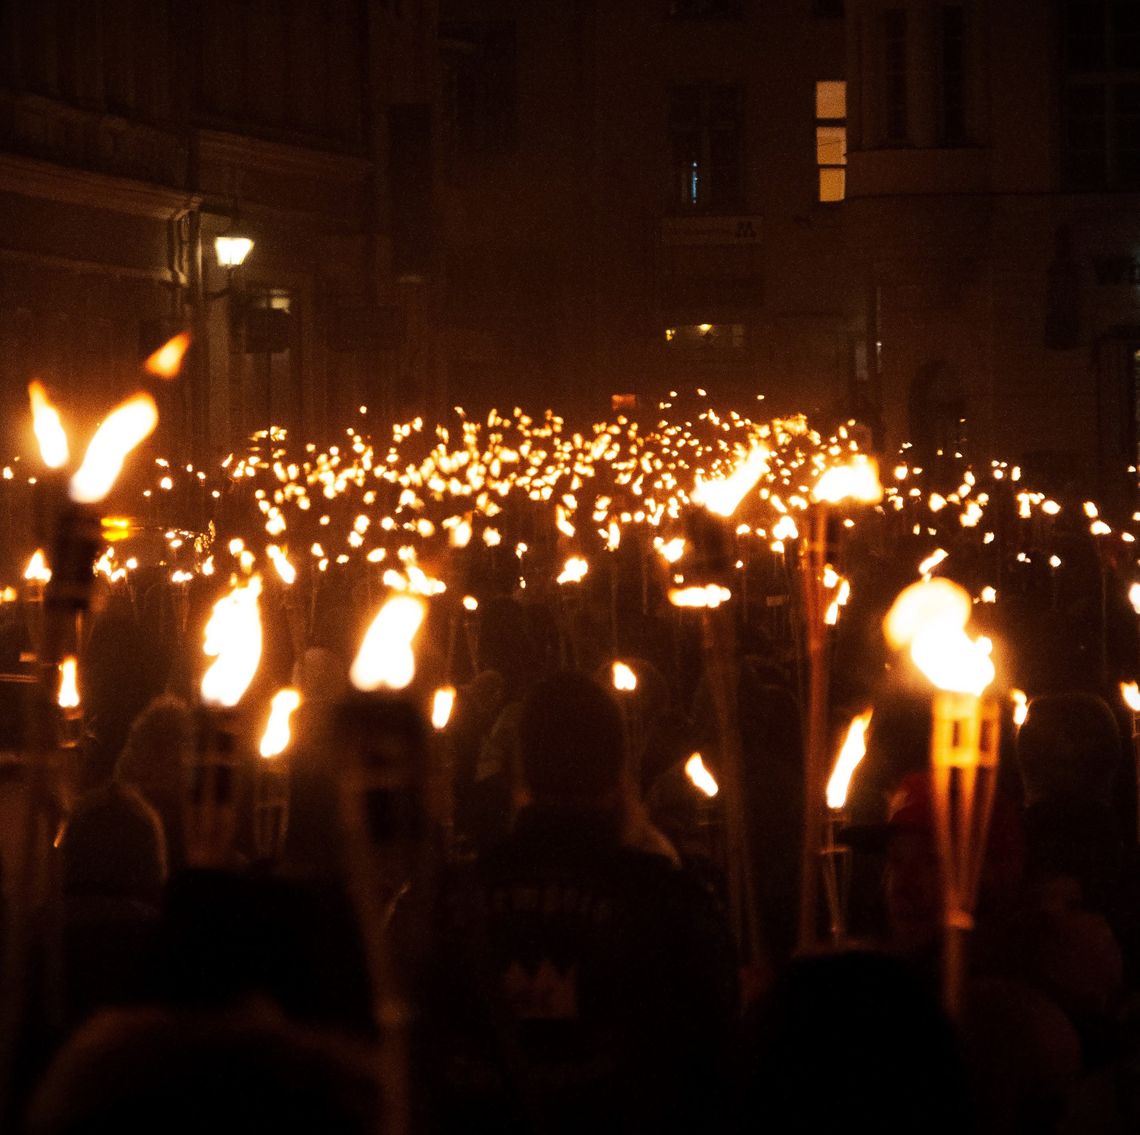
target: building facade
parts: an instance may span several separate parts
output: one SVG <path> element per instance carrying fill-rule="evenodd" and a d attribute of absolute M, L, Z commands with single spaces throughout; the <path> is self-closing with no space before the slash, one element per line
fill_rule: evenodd
<path fill-rule="evenodd" d="M 435 96 L 435 17 L 431 5 L 367 0 L 285 0 L 270 4 L 230 0 L 14 0 L 0 10 L 0 389 L 5 453 L 28 451 L 25 384 L 39 375 L 76 417 L 92 417 L 139 381 L 139 361 L 175 329 L 193 328 L 196 340 L 182 378 L 161 391 L 162 428 L 183 452 L 212 456 L 271 423 L 318 437 L 342 424 L 362 404 L 384 413 L 431 390 L 434 352 L 425 345 L 424 289 L 432 243 L 421 202 L 430 195 L 431 110 Z M 225 233 L 253 238 L 253 250 L 241 268 L 230 272 L 217 265 L 213 238 Z M 398 172 L 389 159 L 400 148 Z"/>
<path fill-rule="evenodd" d="M 672 389 L 701 387 L 746 407 L 764 392 L 773 411 L 797 409 L 833 415 L 847 406 L 856 344 L 841 239 L 844 23 L 834 5 L 752 3 L 741 0 L 632 0 L 619 4 L 546 0 L 441 0 L 443 110 L 442 212 L 444 303 L 441 333 L 450 391 L 456 401 L 528 400 L 528 405 L 606 411 L 614 395 L 633 395 L 653 406 Z"/>
<path fill-rule="evenodd" d="M 1140 334 L 1140 6 L 1070 0 L 1026 5 L 1012 0 L 848 0 L 848 199 L 844 207 L 848 249 L 859 276 L 868 366 L 861 377 L 868 404 L 879 409 L 882 441 L 891 448 L 908 439 L 926 456 L 965 449 L 972 455 L 1005 457 L 1028 464 L 1038 479 L 1095 490 L 1129 510 L 1136 480 L 1124 472 L 1137 463 L 1137 351 Z"/>

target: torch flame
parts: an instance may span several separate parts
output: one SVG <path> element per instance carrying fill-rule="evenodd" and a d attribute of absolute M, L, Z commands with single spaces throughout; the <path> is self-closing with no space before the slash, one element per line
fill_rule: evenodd
<path fill-rule="evenodd" d="M 719 788 L 718 783 L 703 762 L 700 752 L 694 752 L 685 763 L 684 770 L 691 783 L 709 798 L 713 798 L 718 794 Z"/>
<path fill-rule="evenodd" d="M 949 553 L 944 549 L 938 548 L 926 558 L 919 563 L 918 567 L 918 571 L 921 576 L 926 577 L 930 575 L 936 567 L 940 564 L 948 557 Z"/>
<path fill-rule="evenodd" d="M 100 425 L 89 444 L 81 466 L 71 478 L 69 491 L 72 499 L 78 503 L 97 503 L 105 497 L 112 487 L 128 454 L 154 430 L 158 420 L 157 406 L 150 394 L 138 393 L 112 410 Z"/>
<path fill-rule="evenodd" d="M 172 379 L 178 375 L 186 352 L 190 345 L 191 337 L 188 332 L 179 332 L 145 359 L 144 367 L 147 372 L 159 378 Z"/>
<path fill-rule="evenodd" d="M 276 545 L 267 545 L 266 551 L 280 578 L 287 586 L 293 584 L 296 578 L 296 568 L 290 562 L 281 548 Z"/>
<path fill-rule="evenodd" d="M 1024 724 L 1028 713 L 1028 698 L 1024 691 L 1013 687 L 1010 692 L 1012 701 L 1014 706 L 1013 713 L 1013 721 L 1015 725 L 1019 727 Z"/>
<path fill-rule="evenodd" d="M 262 649 L 262 629 L 258 601 L 262 586 L 260 576 L 254 575 L 244 584 L 235 585 L 229 593 L 216 602 L 204 633 L 204 654 L 216 659 L 203 676 L 200 686 L 202 701 L 211 706 L 233 707 L 240 701 L 257 671 Z"/>
<path fill-rule="evenodd" d="M 714 584 L 703 586 L 694 586 L 670 589 L 668 596 L 670 603 L 678 607 L 701 608 L 713 609 L 728 601 L 731 597 L 731 592 L 728 588 Z"/>
<path fill-rule="evenodd" d="M 272 699 L 269 718 L 259 746 L 259 752 L 262 758 L 271 758 L 279 756 L 287 749 L 291 741 L 290 720 L 291 716 L 301 703 L 301 696 L 298 690 L 286 687 L 278 691 Z"/>
<path fill-rule="evenodd" d="M 59 665 L 60 681 L 57 698 L 57 705 L 62 709 L 77 709 L 80 705 L 80 699 L 77 678 L 77 659 L 73 656 L 66 656 Z"/>
<path fill-rule="evenodd" d="M 569 558 L 557 579 L 557 584 L 574 583 L 580 582 L 586 575 L 589 567 L 588 563 L 584 558 L 576 556 Z"/>
<path fill-rule="evenodd" d="M 431 721 L 433 728 L 437 731 L 441 731 L 446 728 L 450 720 L 457 694 L 455 687 L 448 685 L 435 690 L 433 697 L 431 712 Z"/>
<path fill-rule="evenodd" d="M 1128 593 L 1128 597 L 1135 613 L 1140 615 L 1140 582 L 1132 584 Z"/>
<path fill-rule="evenodd" d="M 1120 685 L 1121 694 L 1126 705 L 1133 713 L 1140 713 L 1140 688 L 1135 680 L 1127 683 L 1122 682 Z"/>
<path fill-rule="evenodd" d="M 918 668 L 940 689 L 978 695 L 992 682 L 995 672 L 990 655 L 992 644 L 986 638 L 970 639 L 965 630 L 970 617 L 972 604 L 967 592 L 949 580 L 935 578 L 923 580 L 905 589 L 896 599 L 884 622 L 884 633 L 895 648 L 909 647 L 911 656 Z"/>
<path fill-rule="evenodd" d="M 43 386 L 39 381 L 34 381 L 29 384 L 28 390 L 33 414 L 33 429 L 40 447 L 41 459 L 48 468 L 57 469 L 66 465 L 70 457 L 68 440 L 58 412 L 51 403 Z"/>
<path fill-rule="evenodd" d="M 638 681 L 636 673 L 625 663 L 620 661 L 615 661 L 612 665 L 612 681 L 615 690 L 631 692 L 637 689 Z"/>
<path fill-rule="evenodd" d="M 879 477 L 878 465 L 874 458 L 856 453 L 848 464 L 829 468 L 821 475 L 814 488 L 812 494 L 815 500 L 834 504 L 849 499 L 862 503 L 875 504 L 883 498 L 883 490 Z"/>
<path fill-rule="evenodd" d="M 402 593 L 387 600 L 369 626 L 350 671 L 350 679 L 355 687 L 364 691 L 373 691 L 382 687 L 397 690 L 407 688 L 415 675 L 415 658 L 412 645 L 425 615 L 425 604 L 422 600 L 408 593 Z"/>
<path fill-rule="evenodd" d="M 841 810 L 845 804 L 851 778 L 866 754 L 866 732 L 872 716 L 872 709 L 867 709 L 852 720 L 839 753 L 831 776 L 826 787 L 826 798 L 828 807 L 834 810 Z"/>
<path fill-rule="evenodd" d="M 23 577 L 26 582 L 49 583 L 53 574 L 47 564 L 45 554 L 41 549 L 37 549 L 30 558 Z"/>
<path fill-rule="evenodd" d="M 702 505 L 709 511 L 726 518 L 731 516 L 744 498 L 768 470 L 770 453 L 766 446 L 756 443 L 746 457 L 725 477 L 704 480 L 698 472 L 692 497 L 695 503 Z"/>

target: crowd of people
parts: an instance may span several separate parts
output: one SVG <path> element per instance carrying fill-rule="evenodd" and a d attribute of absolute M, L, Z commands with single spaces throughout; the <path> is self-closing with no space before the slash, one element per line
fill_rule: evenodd
<path fill-rule="evenodd" d="M 881 659 L 875 604 L 854 613 L 834 652 L 835 725 L 852 705 L 873 705 L 868 754 L 856 777 L 839 840 L 852 851 L 847 937 L 831 942 L 824 910 L 808 950 L 796 932 L 804 790 L 800 673 L 772 626 L 738 618 L 718 646 L 731 651 L 747 847 L 727 840 L 723 798 L 695 788 L 683 769 L 694 750 L 718 779 L 722 707 L 709 688 L 699 629 L 644 609 L 623 614 L 622 655 L 638 675 L 637 698 L 619 698 L 611 683 L 612 611 L 574 610 L 573 652 L 566 649 L 565 619 L 528 594 L 487 596 L 463 628 L 430 636 L 420 661 L 425 691 L 440 668 L 430 643 L 444 642 L 460 689 L 447 729 L 434 734 L 422 719 L 423 692 L 365 699 L 347 681 L 361 603 L 331 583 L 314 601 L 302 640 L 269 594 L 260 689 L 293 682 L 303 693 L 287 763 L 287 820 L 268 840 L 257 824 L 253 756 L 223 793 L 205 794 L 197 775 L 203 722 L 192 684 L 196 616 L 176 618 L 164 588 L 100 600 L 83 644 L 84 737 L 70 754 L 36 905 L 20 908 L 29 759 L 15 737 L 24 687 L 3 682 L 6 747 L 0 767 L 0 836 L 6 961 L 22 966 L 1 1017 L 6 1123 L 39 1135 L 142 1130 L 622 1132 L 780 1130 L 1126 1131 L 1140 1115 L 1140 883 L 1133 742 L 1108 669 L 1073 662 L 1074 639 L 1058 643 L 1056 665 L 1038 657 L 1025 723 L 1007 721 L 961 1011 L 951 1017 L 941 1003 L 943 916 L 929 769 L 930 692 Z M 727 882 L 731 857 L 748 857 L 759 935 L 742 944 Z M 18 670 L 26 625 L 16 606 L 0 640 L 8 672 Z"/>

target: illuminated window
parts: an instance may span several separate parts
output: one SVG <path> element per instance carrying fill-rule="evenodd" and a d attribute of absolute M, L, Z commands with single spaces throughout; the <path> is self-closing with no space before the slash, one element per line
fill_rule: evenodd
<path fill-rule="evenodd" d="M 818 198 L 820 202 L 840 202 L 845 197 L 846 137 L 846 83 L 842 81 L 820 81 L 815 84 L 816 152 L 818 171 Z"/>
<path fill-rule="evenodd" d="M 700 323 L 698 324 L 680 324 L 666 328 L 664 332 L 665 342 L 671 350 L 684 351 L 739 351 L 745 347 L 745 325 L 738 323 Z"/>
<path fill-rule="evenodd" d="M 673 168 L 670 196 L 674 206 L 686 210 L 727 210 L 739 207 L 743 197 L 742 160 L 742 93 L 740 87 L 712 84 L 674 86 L 669 93 L 669 129 Z"/>

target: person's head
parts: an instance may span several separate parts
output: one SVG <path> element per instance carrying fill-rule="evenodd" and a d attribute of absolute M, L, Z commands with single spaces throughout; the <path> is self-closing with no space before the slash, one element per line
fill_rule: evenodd
<path fill-rule="evenodd" d="M 194 739 L 192 714 L 183 701 L 170 695 L 164 695 L 151 702 L 133 722 L 126 742 L 116 764 L 115 775 L 119 781 L 136 787 L 145 795 L 166 795 L 180 790 L 184 771 L 191 759 Z"/>
<path fill-rule="evenodd" d="M 919 976 L 900 960 L 869 952 L 856 951 L 796 958 L 783 972 L 761 1004 L 754 1023 L 744 1105 L 757 1124 L 777 1116 L 781 1131 L 808 1132 L 865 1128 L 883 1132 L 923 1130 L 954 1132 L 971 1129 L 967 1079 L 950 1022 Z"/>
<path fill-rule="evenodd" d="M 1016 750 L 1027 803 L 1031 805 L 1046 800 L 1076 799 L 1109 804 L 1121 753 L 1121 736 L 1115 717 L 1106 702 L 1098 696 L 1079 691 L 1038 696 L 1030 703 L 1026 718 L 1018 734 Z"/>
<path fill-rule="evenodd" d="M 567 671 L 535 683 L 524 700 L 519 725 L 521 772 L 524 787 L 535 803 L 584 808 L 605 806 L 617 797 L 624 769 L 623 725 L 619 707 L 603 688 L 584 674 Z"/>

